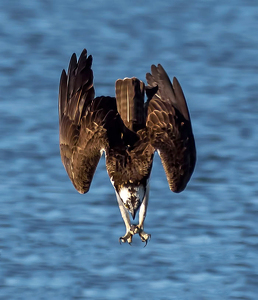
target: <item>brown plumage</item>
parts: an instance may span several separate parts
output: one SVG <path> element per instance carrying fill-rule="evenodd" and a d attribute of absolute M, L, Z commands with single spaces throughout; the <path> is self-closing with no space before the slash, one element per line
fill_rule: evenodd
<path fill-rule="evenodd" d="M 196 159 L 196 152 L 194 138 L 191 125 L 190 117 L 185 98 L 178 80 L 174 76 L 172 85 L 165 71 L 161 65 L 155 66 L 153 64 L 151 68 L 152 74 L 148 73 L 146 75 L 148 84 L 152 87 L 158 86 L 159 87 L 157 92 L 149 102 L 148 109 L 148 113 L 146 125 L 148 129 L 150 138 L 150 143 L 158 152 L 161 158 L 162 163 L 165 170 L 170 189 L 175 192 L 180 192 L 184 190 L 193 172 Z"/>
<path fill-rule="evenodd" d="M 59 119 L 60 147 L 61 159 L 70 178 L 76 189 L 81 193 L 86 193 L 89 189 L 92 179 L 101 155 L 101 150 L 106 149 L 113 138 L 116 139 L 113 135 L 109 142 L 107 130 L 116 127 L 119 129 L 121 120 L 117 112 L 115 98 L 105 97 L 94 98 L 93 75 L 91 68 L 92 58 L 90 55 L 87 59 L 87 53 L 84 49 L 77 63 L 75 53 L 71 59 L 67 75 L 63 69 L 60 81 L 59 98 Z M 116 134 L 120 137 L 120 131 Z"/>
<path fill-rule="evenodd" d="M 179 83 L 175 77 L 172 85 L 165 71 L 161 65 L 151 67 L 152 74 L 148 73 L 146 75 L 148 86 L 136 78 L 119 79 L 116 83 L 116 98 L 102 96 L 94 98 L 92 63 L 92 56 L 87 57 L 87 52 L 84 48 L 78 62 L 74 53 L 71 58 L 67 75 L 64 69 L 61 75 L 59 93 L 59 119 L 61 159 L 70 178 L 76 189 L 81 193 L 88 192 L 96 168 L 103 151 L 105 151 L 107 172 L 115 189 L 120 210 L 126 226 L 127 232 L 119 241 L 130 243 L 134 234 L 138 232 L 142 240 L 147 243 L 150 236 L 142 230 L 147 208 L 149 187 L 148 183 L 151 171 L 154 153 L 158 151 L 166 174 L 170 189 L 175 192 L 181 192 L 185 187 L 191 176 L 195 165 L 196 153 L 190 118 L 184 95 Z M 128 211 L 132 213 L 133 219 L 140 206 L 139 224 L 136 226 L 131 224 Z M 144 102 L 145 90 L 148 100 Z"/>

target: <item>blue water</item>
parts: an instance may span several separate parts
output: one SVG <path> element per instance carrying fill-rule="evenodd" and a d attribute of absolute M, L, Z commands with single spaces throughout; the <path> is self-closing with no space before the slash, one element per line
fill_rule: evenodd
<path fill-rule="evenodd" d="M 123 1 L 13 1 L 1 1 L 0 8 L 0 213 L 0 299 L 186 299 L 206 300 L 211 299 L 258 299 L 258 187 L 257 183 L 258 113 L 258 5 L 256 0 L 216 1 Z M 114 83 L 117 78 L 136 76 L 143 80 L 152 63 L 161 63 L 171 76 L 177 76 L 184 90 L 191 114 L 198 154 L 195 172 L 186 190 L 180 194 L 170 192 L 159 158 L 155 157 L 151 181 L 150 199 L 145 228 L 153 237 L 145 249 L 138 236 L 134 237 L 133 245 L 119 245 L 118 238 L 126 232 L 116 201 L 114 191 L 106 172 L 104 158 L 100 162 L 89 193 L 82 196 L 75 191 L 63 167 L 59 155 L 57 102 L 59 80 L 62 68 L 67 68 L 72 52 L 79 54 L 85 46 L 93 56 L 96 95 L 114 95 Z"/>

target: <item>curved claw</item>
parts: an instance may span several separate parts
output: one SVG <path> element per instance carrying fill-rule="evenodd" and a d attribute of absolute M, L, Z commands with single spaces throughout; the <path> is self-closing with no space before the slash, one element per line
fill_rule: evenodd
<path fill-rule="evenodd" d="M 131 225 L 130 230 L 127 231 L 125 235 L 119 238 L 119 243 L 121 244 L 127 242 L 128 242 L 129 245 L 131 245 L 133 235 L 138 234 L 139 234 L 140 237 L 142 242 L 145 242 L 145 246 L 143 247 L 146 247 L 148 242 L 151 238 L 151 235 L 143 231 L 143 229 L 138 225 Z"/>
<path fill-rule="evenodd" d="M 150 242 L 151 236 L 151 235 L 148 236 L 150 237 L 145 240 L 145 244 L 144 247 L 146 247 L 148 242 L 149 240 Z M 142 242 L 144 242 L 143 239 Z"/>
<path fill-rule="evenodd" d="M 124 237 L 120 237 L 119 240 L 120 246 L 121 244 L 126 242 L 126 238 L 125 240 Z M 132 245 L 130 244 L 132 243 L 127 240 L 128 243 L 131 247 Z"/>
<path fill-rule="evenodd" d="M 145 246 L 143 247 L 146 247 L 148 242 L 151 238 L 151 235 L 146 233 L 143 231 L 142 230 L 139 234 L 142 241 L 143 242 L 145 242 Z"/>
<path fill-rule="evenodd" d="M 119 238 L 119 243 L 122 244 L 120 243 L 125 243 L 127 241 L 129 245 L 131 245 L 132 239 L 132 234 L 129 232 L 127 232 L 124 236 Z"/>

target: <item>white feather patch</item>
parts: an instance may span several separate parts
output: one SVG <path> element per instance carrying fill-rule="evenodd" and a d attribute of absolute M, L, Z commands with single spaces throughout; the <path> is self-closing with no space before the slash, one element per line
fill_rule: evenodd
<path fill-rule="evenodd" d="M 125 204 L 129 198 L 133 196 L 137 197 L 137 198 L 142 202 L 144 195 L 145 190 L 142 184 L 138 187 L 130 187 L 130 189 L 127 187 L 122 187 L 119 192 L 120 197 Z"/>

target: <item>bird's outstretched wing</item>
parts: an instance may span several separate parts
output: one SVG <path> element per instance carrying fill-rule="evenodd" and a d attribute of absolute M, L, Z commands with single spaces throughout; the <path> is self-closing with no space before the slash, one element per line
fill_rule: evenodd
<path fill-rule="evenodd" d="M 157 91 L 148 102 L 147 117 L 146 124 L 151 145 L 157 150 L 161 159 L 169 185 L 170 189 L 175 192 L 181 192 L 186 186 L 193 172 L 196 160 L 196 153 L 194 137 L 192 131 L 191 122 L 185 98 L 178 80 L 174 77 L 172 85 L 168 76 L 161 65 L 156 66 L 152 65 L 151 70 L 152 74 L 147 73 L 146 78 L 150 88 L 158 86 Z"/>
<path fill-rule="evenodd" d="M 105 150 L 109 142 L 108 134 L 114 127 L 118 133 L 120 122 L 117 111 L 115 98 L 107 97 L 99 97 L 94 99 L 93 74 L 91 67 L 92 61 L 92 56 L 87 57 L 87 52 L 84 48 L 78 61 L 75 54 L 72 55 L 67 75 L 64 69 L 60 77 L 59 98 L 59 122 L 60 148 L 61 158 L 65 168 L 71 180 L 78 192 L 85 193 L 89 190 L 92 179 L 103 150 Z"/>

